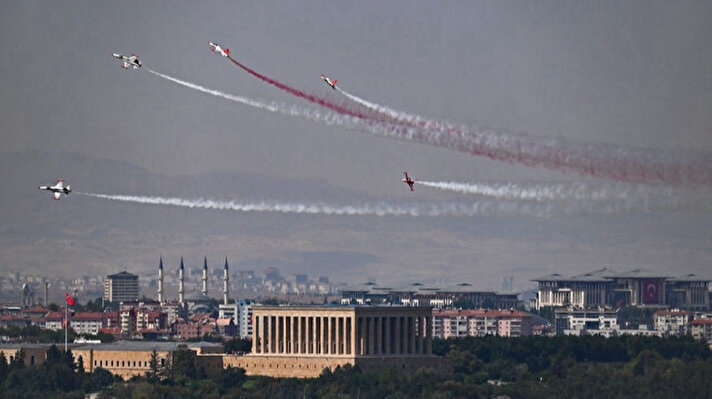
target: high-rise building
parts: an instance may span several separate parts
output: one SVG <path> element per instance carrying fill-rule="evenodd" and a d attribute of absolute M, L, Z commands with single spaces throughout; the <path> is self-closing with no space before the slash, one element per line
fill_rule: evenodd
<path fill-rule="evenodd" d="M 138 276 L 124 271 L 119 273 L 107 276 L 104 281 L 104 289 L 103 302 L 123 302 L 136 301 L 138 300 L 139 292 Z"/>

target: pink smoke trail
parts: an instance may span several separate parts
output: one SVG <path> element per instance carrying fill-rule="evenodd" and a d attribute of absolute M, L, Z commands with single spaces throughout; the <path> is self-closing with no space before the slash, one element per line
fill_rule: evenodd
<path fill-rule="evenodd" d="M 298 97 L 320 105 L 341 114 L 367 121 L 371 132 L 376 131 L 387 136 L 448 148 L 500 161 L 532 167 L 540 167 L 632 183 L 685 185 L 712 185 L 712 158 L 708 155 L 682 154 L 602 144 L 577 143 L 520 134 L 512 134 L 466 127 L 457 127 L 445 122 L 393 110 L 365 100 L 356 101 L 376 114 L 356 111 L 314 95 L 309 94 L 261 74 L 230 57 L 227 57 L 237 66 L 260 79 Z"/>
<path fill-rule="evenodd" d="M 281 82 L 261 74 L 234 59 L 230 56 L 227 58 L 236 65 L 257 78 L 275 86 L 276 87 L 298 97 L 314 103 L 332 110 L 338 113 L 363 119 L 369 119 L 373 118 L 363 113 L 351 110 L 343 106 L 334 103 L 312 94 L 306 93 Z"/>

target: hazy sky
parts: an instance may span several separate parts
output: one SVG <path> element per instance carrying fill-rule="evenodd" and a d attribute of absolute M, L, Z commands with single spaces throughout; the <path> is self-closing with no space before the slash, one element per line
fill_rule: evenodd
<path fill-rule="evenodd" d="M 299 88 L 345 102 L 318 78 L 323 73 L 337 79 L 345 90 L 381 104 L 461 124 L 488 126 L 545 137 L 663 149 L 691 149 L 712 152 L 712 3 L 708 1 L 486 1 L 457 2 L 371 1 L 313 1 L 207 2 L 185 1 L 0 1 L 0 130 L 3 152 L 64 150 L 131 162 L 157 174 L 177 175 L 210 172 L 257 172 L 276 178 L 321 178 L 334 188 L 347 188 L 365 196 L 406 197 L 399 175 L 404 169 L 426 180 L 482 181 L 579 180 L 579 176 L 535 168 L 499 163 L 444 149 L 386 139 L 255 110 L 171 84 L 142 70 L 122 70 L 110 53 L 138 54 L 145 66 L 185 80 L 238 95 L 314 107 L 252 77 L 209 51 L 208 40 L 230 48 L 232 56 L 258 71 Z M 419 189 L 416 197 L 438 200 L 443 193 Z M 702 228 L 692 236 L 710 244 L 709 230 Z M 580 225 L 580 234 L 594 233 L 588 220 Z M 193 197 L 211 195 L 209 188 L 199 193 L 175 193 Z M 693 259 L 710 261 L 708 251 Z M 670 222 L 681 229 L 683 221 Z"/>

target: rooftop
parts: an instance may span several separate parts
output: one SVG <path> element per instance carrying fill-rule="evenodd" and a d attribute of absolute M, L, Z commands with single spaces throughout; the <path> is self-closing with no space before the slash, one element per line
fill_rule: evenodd
<path fill-rule="evenodd" d="M 185 345 L 190 348 L 220 347 L 221 345 L 215 343 L 200 341 L 202 342 L 163 342 L 141 341 L 117 341 L 112 343 L 92 344 L 83 344 L 76 347 L 77 350 L 86 349 L 91 349 L 95 351 L 164 351 L 175 351 L 181 345 Z"/>

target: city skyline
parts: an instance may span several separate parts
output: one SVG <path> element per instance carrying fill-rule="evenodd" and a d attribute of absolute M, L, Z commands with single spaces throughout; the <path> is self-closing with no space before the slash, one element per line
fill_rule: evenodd
<path fill-rule="evenodd" d="M 593 2 L 509 3 L 486 1 L 473 4 L 395 3 L 336 4 L 329 2 L 254 5 L 216 2 L 213 12 L 190 2 L 167 8 L 159 4 L 85 3 L 77 6 L 16 2 L 3 5 L 0 72 L 6 87 L 0 95 L 0 176 L 5 187 L 0 202 L 0 272 L 20 271 L 46 275 L 103 275 L 119 270 L 152 271 L 157 253 L 194 260 L 231 258 L 236 268 L 279 267 L 284 273 L 303 272 L 344 281 L 373 280 L 394 286 L 419 281 L 469 281 L 484 290 L 500 287 L 502 276 L 515 276 L 515 290 L 526 288 L 531 278 L 557 272 L 582 273 L 596 268 L 674 270 L 708 276 L 712 258 L 709 180 L 700 182 L 712 151 L 712 115 L 703 108 L 710 100 L 712 5 L 692 3 L 650 5 L 634 1 L 603 6 Z M 445 126 L 480 138 L 471 152 L 461 150 L 474 141 L 434 142 L 434 138 L 411 140 L 379 121 L 355 122 L 326 113 L 342 108 L 357 115 L 374 115 L 374 103 Z M 547 188 L 545 196 L 533 198 L 473 190 L 477 186 Z M 56 202 L 35 187 L 52 183 L 62 177 L 75 191 Z M 138 54 L 143 67 L 124 71 L 111 53 Z M 234 101 L 237 96 L 286 106 L 262 109 Z M 210 52 L 209 40 L 231 49 L 231 58 Z M 422 182 L 413 192 L 401 181 L 404 171 Z M 703 174 L 696 175 L 684 166 L 701 158 Z M 328 109 L 303 100 L 311 95 L 332 106 Z M 322 74 L 339 81 L 332 89 L 319 78 Z M 653 185 L 630 184 L 640 174 Z M 461 191 L 443 189 L 454 181 Z M 398 140 L 385 139 L 386 132 L 401 136 Z M 245 71 L 231 60 L 258 72 Z"/>

